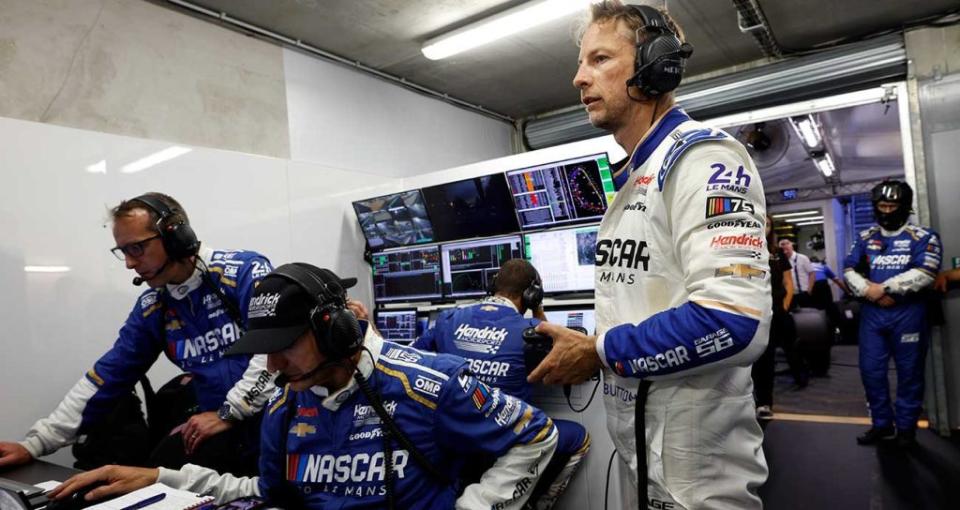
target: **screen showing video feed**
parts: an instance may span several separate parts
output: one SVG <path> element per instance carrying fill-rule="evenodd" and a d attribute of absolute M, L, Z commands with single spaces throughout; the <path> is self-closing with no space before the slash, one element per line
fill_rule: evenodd
<path fill-rule="evenodd" d="M 410 248 L 379 252 L 372 254 L 374 297 L 376 302 L 399 301 L 415 301 L 437 299 L 441 298 L 441 278 L 439 246 Z"/>
<path fill-rule="evenodd" d="M 544 291 L 548 293 L 593 291 L 594 287 L 595 254 L 598 226 L 593 226 L 555 230 L 523 234 L 525 258 L 536 267 L 542 278 Z"/>
<path fill-rule="evenodd" d="M 435 236 L 420 190 L 414 190 L 358 201 L 353 203 L 362 230 L 369 246 L 373 250 L 432 242 Z"/>
<path fill-rule="evenodd" d="M 443 269 L 443 292 L 445 297 L 460 297 L 477 296 L 485 294 L 501 265 L 509 259 L 522 258 L 521 236 L 507 236 L 441 245 L 441 257 Z"/>
<path fill-rule="evenodd" d="M 527 230 L 578 223 L 599 221 L 615 193 L 614 185 L 607 156 L 605 153 L 506 172 L 507 181 L 512 194 L 520 227 Z"/>
<path fill-rule="evenodd" d="M 548 322 L 568 327 L 583 327 L 589 335 L 595 334 L 596 325 L 595 324 L 594 308 L 571 308 L 573 309 L 555 310 L 545 310 L 545 315 Z"/>
<path fill-rule="evenodd" d="M 418 330 L 418 321 L 416 309 L 392 309 L 388 310 L 378 310 L 376 316 L 376 327 L 384 338 L 391 341 L 402 343 L 411 343 L 417 338 Z"/>
<path fill-rule="evenodd" d="M 444 241 L 508 234 L 519 230 L 512 197 L 503 174 L 494 174 L 421 189 L 438 241 Z"/>

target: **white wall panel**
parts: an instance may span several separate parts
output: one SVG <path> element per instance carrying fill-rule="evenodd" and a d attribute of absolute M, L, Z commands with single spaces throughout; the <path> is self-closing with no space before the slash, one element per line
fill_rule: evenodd
<path fill-rule="evenodd" d="M 353 70 L 290 50 L 284 50 L 287 106 L 290 126 L 291 158 L 346 170 L 359 169 L 369 173 L 393 177 L 410 176 L 503 156 L 510 153 L 512 126 L 413 92 Z"/>

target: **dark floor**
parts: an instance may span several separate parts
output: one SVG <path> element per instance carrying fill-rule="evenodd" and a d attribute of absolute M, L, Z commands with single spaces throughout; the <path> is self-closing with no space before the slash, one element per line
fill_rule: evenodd
<path fill-rule="evenodd" d="M 876 448 L 856 445 L 855 436 L 865 429 L 862 425 L 819 423 L 774 420 L 766 426 L 764 448 L 770 472 L 767 483 L 760 492 L 767 510 L 812 509 L 883 510 L 918 509 L 932 510 L 960 508 L 960 441 L 942 438 L 927 430 L 918 431 L 918 446 L 908 452 L 889 444 Z"/>
<path fill-rule="evenodd" d="M 831 349 L 831 365 L 826 377 L 812 377 L 806 389 L 798 390 L 787 370 L 787 366 L 781 355 L 777 364 L 778 374 L 775 380 L 774 395 L 774 412 L 855 417 L 868 417 L 863 387 L 860 378 L 858 364 L 858 347 L 854 345 L 837 345 Z M 895 382 L 891 376 L 891 392 L 895 391 Z"/>

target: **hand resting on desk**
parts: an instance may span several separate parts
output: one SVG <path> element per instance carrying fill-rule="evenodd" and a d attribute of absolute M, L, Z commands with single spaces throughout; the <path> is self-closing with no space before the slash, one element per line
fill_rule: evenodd
<path fill-rule="evenodd" d="M 54 500 L 61 500 L 84 488 L 97 483 L 103 484 L 87 493 L 85 497 L 86 501 L 93 501 L 130 492 L 153 484 L 158 480 L 159 472 L 158 468 L 145 468 L 113 465 L 109 465 L 93 470 L 75 475 L 48 493 L 48 497 Z"/>

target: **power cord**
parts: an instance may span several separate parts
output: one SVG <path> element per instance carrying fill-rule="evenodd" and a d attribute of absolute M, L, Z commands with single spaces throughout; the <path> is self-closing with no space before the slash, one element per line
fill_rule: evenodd
<path fill-rule="evenodd" d="M 608 506 L 609 488 L 610 478 L 614 459 L 617 454 L 617 450 L 615 448 L 612 453 L 608 462 L 606 476 L 605 488 L 604 495 L 604 510 L 607 510 Z"/>
<path fill-rule="evenodd" d="M 569 408 L 575 413 L 582 413 L 590 406 L 596 394 L 600 384 L 602 381 L 602 372 L 598 372 L 595 376 L 597 380 L 589 398 L 586 404 L 579 409 L 574 407 L 571 401 L 571 393 L 568 385 L 564 385 L 564 394 Z"/>

